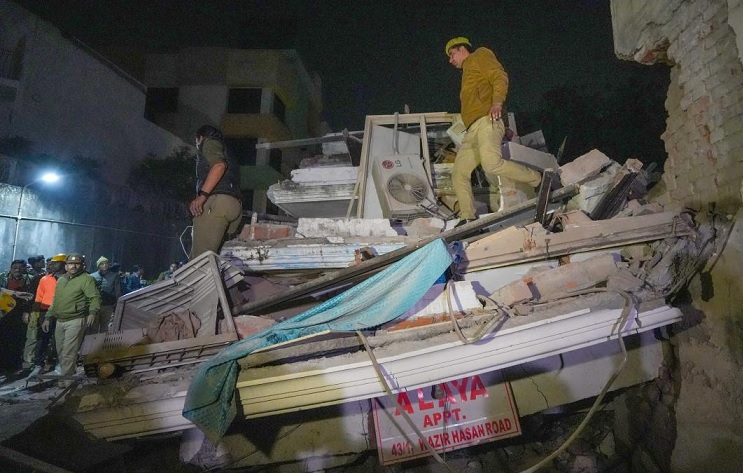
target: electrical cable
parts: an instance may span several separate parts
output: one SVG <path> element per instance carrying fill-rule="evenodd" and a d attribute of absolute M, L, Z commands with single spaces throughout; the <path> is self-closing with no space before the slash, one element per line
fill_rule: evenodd
<path fill-rule="evenodd" d="M 185 227 L 183 231 L 180 235 L 179 240 L 181 247 L 187 259 L 189 256 L 189 252 L 186 250 L 185 245 L 183 241 L 184 236 L 190 229 L 191 233 L 192 233 L 193 226 L 191 225 L 190 225 Z M 191 235 L 192 238 L 192 234 Z"/>
<path fill-rule="evenodd" d="M 534 473 L 545 466 L 561 453 L 575 440 L 585 427 L 599 407 L 606 393 L 624 368 L 628 358 L 626 347 L 622 338 L 621 329 L 626 323 L 630 316 L 634 307 L 634 302 L 631 295 L 625 291 L 600 288 L 594 288 L 592 289 L 570 293 L 571 296 L 591 294 L 597 292 L 610 292 L 618 294 L 624 298 L 626 303 L 622 311 L 617 328 L 617 337 L 623 357 L 619 365 L 607 382 L 597 397 L 588 413 L 570 437 L 555 451 L 533 466 L 520 473 Z"/>
<path fill-rule="evenodd" d="M 361 331 L 357 330 L 356 333 L 360 339 L 371 361 L 376 374 L 379 379 L 390 402 L 395 405 L 399 412 L 402 414 L 406 421 L 422 442 L 431 453 L 438 463 L 442 464 L 450 473 L 457 473 L 450 465 L 448 465 L 435 449 L 430 446 L 425 436 L 415 424 L 409 416 L 405 409 L 400 404 L 393 393 L 382 373 L 381 367 L 378 362 L 365 336 Z"/>
<path fill-rule="evenodd" d="M 451 320 L 454 329 L 458 337 L 463 344 L 467 345 L 475 343 L 481 339 L 488 333 L 490 332 L 492 326 L 501 319 L 497 313 L 486 325 L 476 332 L 473 338 L 469 339 L 466 337 L 459 326 L 455 316 L 449 295 L 451 281 L 447 281 L 443 294 L 447 304 L 448 314 Z M 503 311 L 499 308 L 495 310 L 499 313 Z"/>

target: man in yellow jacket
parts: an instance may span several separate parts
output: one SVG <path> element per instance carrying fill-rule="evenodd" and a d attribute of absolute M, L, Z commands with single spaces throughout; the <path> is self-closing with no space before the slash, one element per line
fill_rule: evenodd
<path fill-rule="evenodd" d="M 461 108 L 461 117 L 467 130 L 462 145 L 458 151 L 452 171 L 452 182 L 459 205 L 459 216 L 463 223 L 476 218 L 471 180 L 471 175 L 477 166 L 481 165 L 491 185 L 497 182 L 498 176 L 535 187 L 541 183 L 541 173 L 516 162 L 502 159 L 501 144 L 505 131 L 505 127 L 502 118 L 509 83 L 506 71 L 490 49 L 481 47 L 473 51 L 470 41 L 464 37 L 455 37 L 446 44 L 445 49 L 450 64 L 463 71 L 460 94 Z"/>

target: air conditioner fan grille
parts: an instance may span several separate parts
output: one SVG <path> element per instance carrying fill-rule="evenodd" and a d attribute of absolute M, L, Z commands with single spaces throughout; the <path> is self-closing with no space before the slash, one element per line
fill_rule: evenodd
<path fill-rule="evenodd" d="M 414 205 L 420 203 L 426 198 L 428 191 L 428 185 L 422 178 L 414 174 L 408 173 L 399 173 L 390 177 L 387 182 L 387 189 L 390 195 L 396 200 L 404 204 Z"/>

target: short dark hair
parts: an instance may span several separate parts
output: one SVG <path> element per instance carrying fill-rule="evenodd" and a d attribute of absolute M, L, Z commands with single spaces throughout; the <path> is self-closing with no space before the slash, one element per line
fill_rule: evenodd
<path fill-rule="evenodd" d="M 45 257 L 42 255 L 38 255 L 36 256 L 32 256 L 27 259 L 28 263 L 32 265 L 39 261 L 44 261 Z"/>
<path fill-rule="evenodd" d="M 25 268 L 27 263 L 25 260 L 19 259 L 17 259 L 12 261 L 10 266 L 12 267 L 14 265 L 18 264 L 22 264 L 24 267 Z"/>
<path fill-rule="evenodd" d="M 203 125 L 199 127 L 195 134 L 196 138 L 202 137 L 216 139 L 223 142 L 223 135 L 220 130 L 213 126 L 209 125 Z"/>

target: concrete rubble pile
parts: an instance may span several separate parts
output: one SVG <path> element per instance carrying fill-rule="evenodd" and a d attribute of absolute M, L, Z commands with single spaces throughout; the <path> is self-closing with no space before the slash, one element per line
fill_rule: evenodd
<path fill-rule="evenodd" d="M 298 169 L 291 171 L 291 179 L 282 181 L 270 186 L 267 192 L 267 197 L 276 205 L 290 215 L 308 217 L 342 217 L 346 215 L 354 190 L 358 173 L 358 166 L 353 166 L 346 144 L 342 142 L 327 142 L 322 144 L 323 154 L 310 158 L 306 158 L 301 161 Z"/>
<path fill-rule="evenodd" d="M 248 467 L 278 463 L 299 464 L 313 471 L 353 462 L 372 447 L 365 426 L 380 410 L 373 399 L 385 399 L 385 389 L 413 391 L 440 384 L 498 372 L 497 379 L 482 389 L 504 385 L 519 413 L 513 412 L 513 429 L 497 439 L 522 433 L 517 418 L 597 395 L 616 364 L 616 340 L 631 335 L 639 340 L 630 357 L 630 370 L 611 390 L 653 380 L 662 361 L 662 348 L 649 332 L 682 319 L 680 311 L 667 302 L 691 277 L 713 261 L 731 225 L 727 218 L 662 207 L 644 200 L 653 178 L 636 159 L 620 165 L 595 149 L 556 170 L 564 187 L 532 199 L 517 199 L 501 210 L 458 228 L 455 220 L 426 217 L 400 222 L 387 219 L 300 217 L 296 225 L 252 222 L 217 255 L 204 255 L 176 272 L 173 279 L 123 297 L 116 310 L 115 332 L 87 338 L 84 347 L 85 372 L 99 381 L 85 383 L 67 397 L 66 407 L 92 436 L 108 441 L 183 431 L 182 460 L 210 466 Z M 327 300 L 435 239 L 442 239 L 450 249 L 454 264 L 414 307 L 360 339 L 355 334 L 323 333 L 260 350 L 242 359 L 234 394 L 238 409 L 237 435 L 228 433 L 205 461 L 202 454 L 210 442 L 181 414 L 187 390 L 198 365 L 226 347 Z M 322 176 L 308 167 L 293 175 L 294 186 L 323 187 Z M 259 441 L 244 432 L 271 429 L 279 440 L 267 451 L 256 451 Z M 552 376 L 571 387 L 552 392 L 536 385 Z M 350 181 L 357 179 L 345 164 L 331 158 L 328 162 Z M 557 356 L 563 364 L 573 356 L 576 372 L 551 365 Z M 589 383 L 582 374 L 587 369 L 600 373 Z M 274 199 L 290 184 L 272 186 Z M 311 426 L 316 435 L 307 437 L 298 426 Z M 176 324 L 161 332 L 172 336 L 153 336 L 164 324 Z"/>

